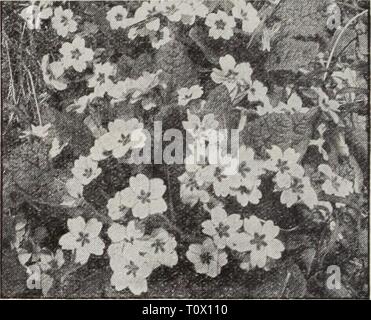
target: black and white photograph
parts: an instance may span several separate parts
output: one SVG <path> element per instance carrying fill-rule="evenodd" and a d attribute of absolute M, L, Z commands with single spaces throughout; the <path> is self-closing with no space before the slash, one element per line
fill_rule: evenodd
<path fill-rule="evenodd" d="M 313 300 L 332 299 L 369 300 L 370 128 L 370 0 L 165 0 L 129 1 L 45 1 L 1 1 L 1 247 L 0 298 L 10 300 L 93 299 L 162 300 L 223 299 L 223 303 L 202 311 L 212 314 L 227 314 L 228 300 Z M 148 303 L 140 313 L 176 316 L 176 309 L 159 309 Z M 203 309 L 196 305 L 183 311 L 197 314 Z"/>

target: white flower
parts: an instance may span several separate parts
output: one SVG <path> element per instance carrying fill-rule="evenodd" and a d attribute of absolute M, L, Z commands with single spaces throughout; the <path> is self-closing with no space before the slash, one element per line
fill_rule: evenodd
<path fill-rule="evenodd" d="M 191 244 L 188 249 L 186 253 L 188 260 L 194 264 L 195 269 L 197 273 L 204 274 L 214 278 L 219 275 L 223 266 L 227 264 L 227 254 L 223 250 L 219 250 L 211 239 L 207 238 L 202 244 Z"/>
<path fill-rule="evenodd" d="M 251 80 L 252 70 L 249 63 L 244 63 L 236 64 L 235 59 L 229 54 L 224 56 L 219 59 L 220 69 L 213 68 L 211 75 L 212 80 L 216 83 L 220 84 L 221 83 L 225 85 L 230 95 L 232 100 L 234 100 L 240 89 L 248 87 L 251 85 Z"/>
<path fill-rule="evenodd" d="M 145 257 L 153 264 L 153 269 L 160 265 L 164 265 L 170 267 L 175 266 L 178 262 L 178 256 L 175 250 L 177 243 L 174 237 L 169 234 L 166 230 L 161 228 L 154 230 L 150 238 L 145 242 L 144 246 L 146 249 L 146 253 Z"/>
<path fill-rule="evenodd" d="M 188 117 L 187 121 L 182 122 L 184 129 L 191 134 L 193 138 L 194 138 L 201 143 L 209 140 L 212 133 L 215 133 L 219 123 L 215 118 L 215 114 L 206 114 L 201 121 L 198 116 L 187 111 Z"/>
<path fill-rule="evenodd" d="M 264 173 L 264 162 L 260 160 L 255 160 L 255 153 L 253 149 L 242 145 L 239 149 L 239 157 L 238 155 L 239 164 L 237 169 L 237 173 L 234 177 L 234 179 L 237 179 L 239 183 L 241 183 L 246 180 L 260 176 Z"/>
<path fill-rule="evenodd" d="M 108 150 L 112 148 L 112 153 L 113 157 L 118 158 L 122 158 L 131 149 L 139 149 L 144 147 L 145 143 L 145 135 L 140 134 L 143 128 L 143 124 L 139 122 L 136 118 L 133 118 L 127 121 L 120 119 L 116 119 L 115 121 L 108 124 L 109 134 L 110 139 L 109 144 L 111 145 L 107 146 Z M 138 135 L 142 138 L 138 140 Z M 109 140 L 107 137 L 105 141 Z"/>
<path fill-rule="evenodd" d="M 55 254 L 49 250 L 47 249 L 42 249 L 39 253 L 39 259 L 40 259 L 38 263 L 42 271 L 48 271 L 52 269 L 58 269 L 62 266 L 64 265 L 65 261 L 63 252 L 61 249 L 57 249 Z"/>
<path fill-rule="evenodd" d="M 189 88 L 182 88 L 177 91 L 178 93 L 178 105 L 183 106 L 185 106 L 192 100 L 200 98 L 203 94 L 203 88 L 198 85 L 194 85 Z"/>
<path fill-rule="evenodd" d="M 113 7 L 107 12 L 106 19 L 109 21 L 111 29 L 116 30 L 119 28 L 125 28 L 129 25 L 130 19 L 127 19 L 127 16 L 128 12 L 123 6 L 119 5 Z"/>
<path fill-rule="evenodd" d="M 226 197 L 231 192 L 231 188 L 236 185 L 236 181 L 235 177 L 237 170 L 238 160 L 229 156 L 224 156 L 226 157 L 221 157 L 219 161 L 219 165 L 215 166 L 215 170 L 214 170 L 212 182 L 213 184 L 213 188 L 215 195 L 220 196 Z"/>
<path fill-rule="evenodd" d="M 127 95 L 135 89 L 136 85 L 135 80 L 128 78 L 127 78 L 123 81 L 119 81 L 111 87 L 108 90 L 108 94 L 112 97 L 118 101 L 121 101 L 125 99 Z"/>
<path fill-rule="evenodd" d="M 248 203 L 257 204 L 259 203 L 261 198 L 262 198 L 262 194 L 258 187 L 260 186 L 261 182 L 261 180 L 255 177 L 251 177 L 248 179 L 244 180 L 237 186 L 231 186 L 230 189 L 231 189 L 230 194 L 233 196 L 235 196 L 240 205 L 244 207 L 248 205 Z"/>
<path fill-rule="evenodd" d="M 280 198 L 281 203 L 287 205 L 285 206 L 290 207 L 296 203 L 301 202 L 308 206 L 312 210 L 316 204 L 318 204 L 317 194 L 311 185 L 309 177 L 292 177 L 290 187 L 283 190 L 282 191 Z M 280 191 L 280 189 L 277 190 Z"/>
<path fill-rule="evenodd" d="M 143 174 L 138 174 L 138 175 L 129 179 L 129 187 L 121 191 L 122 202 L 127 208 L 131 208 L 133 216 L 141 219 L 145 218 L 149 215 L 165 212 L 167 209 L 167 205 L 163 198 L 163 194 L 164 194 L 166 190 L 166 186 L 164 185 L 163 180 L 159 178 L 149 179 Z"/>
<path fill-rule="evenodd" d="M 93 87 L 95 95 L 98 96 L 103 97 L 106 92 L 110 90 L 110 88 L 114 85 L 110 77 L 114 76 L 116 72 L 116 70 L 114 66 L 108 62 L 107 62 L 103 64 L 95 64 L 94 67 L 94 73 L 93 77 L 88 80 L 88 87 Z"/>
<path fill-rule="evenodd" d="M 295 152 L 295 150 L 291 148 L 287 148 L 284 152 L 277 146 L 272 146 L 272 148 L 267 150 L 268 154 L 270 155 L 270 159 L 265 164 L 267 168 L 272 171 L 276 172 L 275 179 L 274 177 L 276 183 L 279 188 L 283 188 L 291 186 L 291 177 L 294 176 L 300 177 L 304 175 L 304 168 L 297 163 L 300 157 L 300 154 Z"/>
<path fill-rule="evenodd" d="M 151 37 L 151 43 L 153 48 L 158 49 L 173 39 L 171 37 L 170 35 L 170 31 L 168 27 L 164 27 L 158 31 L 155 36 Z"/>
<path fill-rule="evenodd" d="M 318 139 L 310 140 L 309 145 L 317 146 L 318 148 L 319 153 L 320 153 L 325 161 L 328 161 L 329 157 L 327 152 L 323 147 L 326 141 L 324 138 L 324 133 L 327 129 L 325 124 L 323 123 L 321 123 L 317 128 L 318 134 L 319 132 L 319 137 L 317 138 Z"/>
<path fill-rule="evenodd" d="M 200 201 L 203 203 L 207 203 L 209 201 L 210 197 L 208 193 L 204 188 L 200 187 L 195 177 L 194 173 L 186 172 L 177 179 L 181 182 L 180 191 L 180 196 L 183 203 L 191 205 L 192 207 Z"/>
<path fill-rule="evenodd" d="M 49 150 L 49 158 L 52 159 L 59 155 L 68 144 L 68 142 L 61 144 L 60 140 L 56 137 L 54 138 L 53 138 L 51 147 Z"/>
<path fill-rule="evenodd" d="M 180 6 L 183 1 L 184 0 L 174 0 L 170 1 L 163 1 L 159 3 L 156 7 L 156 8 L 162 15 L 166 16 L 168 20 L 174 22 L 178 22 L 180 21 L 182 16 L 181 13 Z"/>
<path fill-rule="evenodd" d="M 200 17 L 205 18 L 206 16 L 209 12 L 209 10 L 207 6 L 203 4 L 202 0 L 186 0 L 188 1 L 183 1 L 179 6 L 179 8 L 181 12 L 181 22 L 185 24 L 193 25 L 197 16 Z"/>
<path fill-rule="evenodd" d="M 242 29 L 243 31 L 248 33 L 252 33 L 260 23 L 260 19 L 258 15 L 258 11 L 253 7 L 251 3 L 248 3 L 244 0 L 239 0 L 232 9 L 232 13 L 234 17 L 242 20 Z"/>
<path fill-rule="evenodd" d="M 86 95 L 79 97 L 76 101 L 75 99 L 74 103 L 69 106 L 68 105 L 67 112 L 74 111 L 77 113 L 84 113 L 84 112 L 87 107 L 92 101 L 93 99 L 97 97 L 95 93 L 93 92 L 88 95 Z"/>
<path fill-rule="evenodd" d="M 75 252 L 75 261 L 78 263 L 85 264 L 88 260 L 91 254 L 98 255 L 102 255 L 105 246 L 103 241 L 99 236 L 100 232 L 102 228 L 102 223 L 95 218 L 91 219 L 86 223 L 82 217 L 76 217 L 78 218 L 68 219 L 67 222 L 69 232 L 65 234 L 60 238 L 59 243 L 63 250 L 70 250 Z"/>
<path fill-rule="evenodd" d="M 116 147 L 116 143 L 112 137 L 109 133 L 106 133 L 95 140 L 94 146 L 90 149 L 90 156 L 92 160 L 96 161 L 100 161 L 105 159 L 111 156 L 112 154 L 112 150 Z"/>
<path fill-rule="evenodd" d="M 49 63 L 49 55 L 47 54 L 48 55 L 44 55 L 42 59 L 41 66 L 43 74 L 43 78 L 46 84 L 58 90 L 64 90 L 67 88 L 67 84 L 65 79 L 63 77 L 64 70 L 64 66 L 62 62 L 58 61 L 55 61 L 51 63 Z"/>
<path fill-rule="evenodd" d="M 83 185 L 75 178 L 73 178 L 66 181 L 66 189 L 68 193 L 68 195 L 64 196 L 63 201 L 61 204 L 62 206 L 73 207 L 77 207 L 82 202 L 83 196 Z"/>
<path fill-rule="evenodd" d="M 233 29 L 236 25 L 234 17 L 229 15 L 223 11 L 219 10 L 218 9 L 217 13 L 209 13 L 206 17 L 205 24 L 210 28 L 209 32 L 209 36 L 215 39 L 222 38 L 226 40 L 230 39 L 233 35 Z"/>
<path fill-rule="evenodd" d="M 134 17 L 134 21 L 135 21 L 139 22 L 148 20 L 149 21 L 145 23 L 145 29 L 149 30 L 150 31 L 158 31 L 160 27 L 160 20 L 157 16 L 155 19 L 154 15 L 158 14 L 157 5 L 158 4 L 153 1 L 149 2 L 143 2 L 140 7 L 136 10 Z"/>
<path fill-rule="evenodd" d="M 322 189 L 326 194 L 333 195 L 341 197 L 345 197 L 354 192 L 353 187 L 353 183 L 350 181 L 340 176 L 333 172 L 330 166 L 325 164 L 318 165 L 318 171 L 324 174 L 326 178 L 325 182 L 322 185 Z"/>
<path fill-rule="evenodd" d="M 107 204 L 108 214 L 112 219 L 113 220 L 118 220 L 122 218 L 127 214 L 128 210 L 124 203 L 125 203 L 124 197 L 125 195 L 122 191 L 118 191 L 113 198 L 109 199 Z"/>
<path fill-rule="evenodd" d="M 321 110 L 330 117 L 335 124 L 337 124 L 338 123 L 340 119 L 338 114 L 340 110 L 339 109 L 340 105 L 336 100 L 330 99 L 322 89 L 317 87 L 312 87 L 313 90 L 318 94 L 319 98 L 318 103 Z"/>
<path fill-rule="evenodd" d="M 281 258 L 281 254 L 284 250 L 284 246 L 282 242 L 276 238 L 279 233 L 279 227 L 274 225 L 274 223 L 270 220 L 263 222 L 255 216 L 251 216 L 251 217 L 244 220 L 244 229 L 250 238 L 248 246 L 249 246 L 250 256 L 251 261 L 250 262 L 252 267 L 256 267 L 262 268 L 266 265 L 268 257 L 272 259 L 277 259 Z"/>
<path fill-rule="evenodd" d="M 152 108 L 156 107 L 156 105 L 151 97 L 151 90 L 159 85 L 160 81 L 159 77 L 163 70 L 159 70 L 154 73 L 150 73 L 145 71 L 141 76 L 132 83 L 131 94 L 131 98 L 130 102 L 133 103 L 140 101 L 142 102 L 142 106 L 145 110 L 149 110 Z"/>
<path fill-rule="evenodd" d="M 63 37 L 67 37 L 68 33 L 72 33 L 76 31 L 77 29 L 77 22 L 71 18 L 74 16 L 72 10 L 68 9 L 65 10 L 60 6 L 54 10 L 54 15 L 52 19 L 51 18 L 52 23 L 52 27 L 56 30 L 57 34 Z"/>
<path fill-rule="evenodd" d="M 117 262 L 120 267 L 119 269 L 114 270 L 113 274 L 111 278 L 111 283 L 118 292 L 127 288 L 134 294 L 139 295 L 148 290 L 147 281 L 147 277 L 151 274 L 152 270 L 151 265 L 146 261 L 144 257 L 138 254 L 132 253 L 131 254 L 123 255 L 118 258 L 119 261 Z"/>
<path fill-rule="evenodd" d="M 98 162 L 94 161 L 89 157 L 80 156 L 79 159 L 75 160 L 74 165 L 74 166 L 71 170 L 71 171 L 74 176 L 74 178 L 78 180 L 82 185 L 86 185 L 88 184 L 98 176 L 99 176 L 102 171 L 102 169 L 98 167 Z"/>
<path fill-rule="evenodd" d="M 38 137 L 42 139 L 46 138 L 48 136 L 48 132 L 51 126 L 51 124 L 49 123 L 45 125 L 43 125 L 35 126 L 31 124 L 31 130 L 24 130 L 20 136 L 21 139 L 29 136 L 33 136 Z"/>
<path fill-rule="evenodd" d="M 140 253 L 145 252 L 143 236 L 144 236 L 144 232 L 138 225 L 134 220 L 130 220 L 126 227 L 117 223 L 113 223 L 108 230 L 108 235 L 112 242 L 107 251 L 110 258 L 110 265 L 113 271 L 121 269 L 120 258 L 121 256 L 135 252 Z"/>
<path fill-rule="evenodd" d="M 254 80 L 248 92 L 248 100 L 251 102 L 260 101 L 264 101 L 266 98 L 267 100 L 267 94 L 268 90 L 266 86 L 261 82 L 257 80 Z"/>
<path fill-rule="evenodd" d="M 282 102 L 279 102 L 278 106 L 275 108 L 278 109 L 281 111 L 285 111 L 291 113 L 299 112 L 300 113 L 304 113 L 308 112 L 309 108 L 302 107 L 302 100 L 295 92 L 291 94 L 286 104 Z"/>
<path fill-rule="evenodd" d="M 87 66 L 87 63 L 93 60 L 94 53 L 92 49 L 85 47 L 85 40 L 79 36 L 76 36 L 72 42 L 73 43 L 67 42 L 63 43 L 59 51 L 63 56 L 61 60 L 66 68 L 72 66 L 77 72 L 81 72 L 85 70 Z"/>
<path fill-rule="evenodd" d="M 202 223 L 203 230 L 202 231 L 203 233 L 212 237 L 215 244 L 219 249 L 223 249 L 227 246 L 229 246 L 230 239 L 237 231 L 242 225 L 242 221 L 240 215 L 236 214 L 232 214 L 228 216 L 226 212 L 223 208 L 217 207 L 210 211 L 211 219 L 207 220 Z"/>
<path fill-rule="evenodd" d="M 47 19 L 51 16 L 53 12 L 51 8 L 45 8 L 42 10 L 40 10 L 40 7 L 36 5 L 30 5 L 22 10 L 20 14 L 21 17 L 26 21 L 28 29 L 32 30 L 35 29 L 40 29 L 41 25 L 41 20 L 43 19 Z"/>

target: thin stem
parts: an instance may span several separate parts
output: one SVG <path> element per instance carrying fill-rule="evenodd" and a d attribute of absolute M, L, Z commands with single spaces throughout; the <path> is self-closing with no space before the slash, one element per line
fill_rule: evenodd
<path fill-rule="evenodd" d="M 327 77 L 328 73 L 328 70 L 331 64 L 332 59 L 335 52 L 335 50 L 341 38 L 344 33 L 349 27 L 354 22 L 360 17 L 363 15 L 368 13 L 368 10 L 365 10 L 363 11 L 352 18 L 351 18 L 343 28 L 339 34 L 333 46 L 329 57 L 326 66 L 326 72 L 325 72 L 323 80 L 325 81 Z"/>
<path fill-rule="evenodd" d="M 34 98 L 36 108 L 39 121 L 39 125 L 42 126 L 42 120 L 39 105 L 36 94 L 36 92 L 32 76 L 30 71 L 25 65 L 24 67 L 29 77 L 31 87 Z"/>

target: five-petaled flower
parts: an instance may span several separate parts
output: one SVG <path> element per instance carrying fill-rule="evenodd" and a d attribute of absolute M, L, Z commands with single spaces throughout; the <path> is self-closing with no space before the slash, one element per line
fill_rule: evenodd
<path fill-rule="evenodd" d="M 282 242 L 276 238 L 279 233 L 279 227 L 275 225 L 271 220 L 266 221 L 262 221 L 254 215 L 250 217 L 245 219 L 244 222 L 244 229 L 248 236 L 249 240 L 246 244 L 248 251 L 251 251 L 250 256 L 251 261 L 250 262 L 252 267 L 256 267 L 262 268 L 266 265 L 268 257 L 272 259 L 277 259 L 281 258 L 281 254 L 284 250 L 284 246 Z"/>
<path fill-rule="evenodd" d="M 301 154 L 295 152 L 294 148 L 288 148 L 282 151 L 280 147 L 276 146 L 272 146 L 272 148 L 267 150 L 270 158 L 265 164 L 267 169 L 276 172 L 275 179 L 274 177 L 276 183 L 279 188 L 288 188 L 291 184 L 292 176 L 300 177 L 304 175 L 304 168 L 300 165 L 298 163 Z"/>
<path fill-rule="evenodd" d="M 147 282 L 146 278 L 150 275 L 152 271 L 152 267 L 150 263 L 142 256 L 134 253 L 130 253 L 130 254 L 119 256 L 117 260 L 117 265 L 114 270 L 113 274 L 111 278 L 111 283 L 118 292 L 127 288 L 134 294 L 139 295 L 148 290 Z"/>
<path fill-rule="evenodd" d="M 67 42 L 63 43 L 59 51 L 62 55 L 61 61 L 63 62 L 65 69 L 72 66 L 77 72 L 81 72 L 85 70 L 87 66 L 87 63 L 92 61 L 94 54 L 93 50 L 85 47 L 85 40 L 79 36 L 76 36 L 72 42 L 73 43 Z"/>
<path fill-rule="evenodd" d="M 203 232 L 207 235 L 212 237 L 215 244 L 219 249 L 223 249 L 227 246 L 229 246 L 229 241 L 232 236 L 241 228 L 243 222 L 239 214 L 235 214 L 227 215 L 226 211 L 222 208 L 218 207 L 212 209 L 210 213 L 212 219 L 202 222 Z"/>
<path fill-rule="evenodd" d="M 135 118 L 129 119 L 131 120 L 126 121 L 122 119 L 116 119 L 115 121 L 108 124 L 109 136 L 111 139 L 109 142 L 110 146 L 107 146 L 107 148 L 112 150 L 113 157 L 117 158 L 121 158 L 127 154 L 130 149 L 140 149 L 144 147 L 146 137 L 142 131 L 144 125 Z M 105 140 L 109 141 L 109 138 Z"/>
<path fill-rule="evenodd" d="M 105 246 L 103 241 L 99 236 L 100 232 L 102 228 L 102 223 L 97 220 L 98 219 L 92 218 L 87 222 L 80 216 L 75 218 L 67 220 L 69 232 L 65 234 L 60 238 L 59 243 L 63 250 L 69 250 L 75 252 L 75 261 L 78 263 L 85 264 L 88 260 L 91 254 L 98 255 L 102 255 Z"/>
<path fill-rule="evenodd" d="M 129 25 L 130 21 L 131 20 L 127 18 L 128 11 L 122 6 L 120 5 L 112 7 L 107 13 L 106 18 L 109 21 L 111 29 L 115 30 L 121 28 L 125 28 Z"/>
<path fill-rule="evenodd" d="M 220 84 L 224 84 L 228 90 L 232 100 L 234 100 L 241 89 L 248 88 L 251 84 L 251 76 L 253 71 L 249 63 L 243 63 L 237 64 L 235 60 L 231 55 L 227 54 L 219 59 L 219 62 L 221 69 L 213 68 L 211 75 L 212 80 L 216 83 Z"/>
<path fill-rule="evenodd" d="M 178 256 L 175 250 L 177 243 L 174 237 L 170 235 L 167 231 L 162 228 L 158 228 L 153 231 L 150 238 L 146 240 L 144 245 L 145 251 L 145 257 L 153 264 L 153 268 L 156 268 L 157 266 L 164 265 L 170 267 L 172 267 L 176 265 L 178 261 Z"/>
<path fill-rule="evenodd" d="M 194 172 L 188 173 L 190 172 L 186 172 L 177 178 L 181 184 L 180 187 L 180 196 L 183 203 L 191 205 L 192 207 L 198 203 L 199 201 L 203 203 L 207 203 L 210 199 L 210 195 L 204 186 L 199 186 L 199 183 L 196 178 L 196 173 Z"/>
<path fill-rule="evenodd" d="M 205 23 L 209 28 L 209 36 L 215 39 L 224 38 L 222 39 L 228 40 L 232 37 L 234 32 L 233 29 L 236 25 L 235 19 L 233 16 L 229 16 L 226 12 L 219 10 L 218 9 L 217 13 L 209 13 L 206 17 Z"/>
<path fill-rule="evenodd" d="M 117 223 L 113 223 L 108 230 L 108 235 L 112 242 L 107 251 L 110 258 L 110 264 L 112 269 L 115 270 L 117 266 L 117 263 L 120 263 L 119 257 L 133 252 L 138 253 L 144 253 L 144 246 L 145 242 L 143 238 L 144 234 L 144 230 L 138 224 L 134 219 L 128 222 L 127 226 L 122 225 Z M 117 267 L 120 268 L 120 265 Z"/>
<path fill-rule="evenodd" d="M 95 95 L 98 96 L 102 97 L 114 85 L 112 80 L 111 77 L 115 76 L 116 71 L 115 66 L 107 62 L 103 64 L 95 64 L 94 67 L 94 74 L 88 81 L 88 87 L 93 87 Z"/>
<path fill-rule="evenodd" d="M 40 29 L 41 25 L 41 21 L 50 18 L 50 17 L 53 13 L 53 12 L 52 8 L 48 7 L 41 9 L 40 6 L 36 5 L 30 5 L 22 10 L 20 14 L 20 15 L 26 22 L 28 29 L 32 30 L 36 29 Z"/>
<path fill-rule="evenodd" d="M 223 266 L 228 263 L 226 251 L 218 249 L 211 238 L 207 238 L 202 244 L 191 244 L 186 252 L 186 256 L 190 262 L 194 264 L 195 269 L 197 273 L 204 274 L 214 278 L 219 275 Z"/>
<path fill-rule="evenodd" d="M 71 170 L 72 174 L 73 174 L 75 179 L 79 181 L 81 185 L 87 185 L 98 176 L 99 176 L 102 171 L 102 169 L 98 167 L 98 162 L 94 161 L 89 157 L 80 156 L 79 159 L 75 160 L 74 165 L 74 166 Z"/>
<path fill-rule="evenodd" d="M 333 172 L 330 166 L 325 164 L 320 164 L 318 167 L 318 171 L 324 175 L 326 179 L 322 185 L 322 189 L 326 194 L 333 195 L 341 197 L 346 197 L 354 191 L 353 187 L 353 183 L 345 178 L 342 177 Z"/>
<path fill-rule="evenodd" d="M 67 83 L 65 79 L 63 78 L 64 70 L 64 66 L 62 62 L 60 61 L 49 62 L 49 56 L 48 54 L 43 56 L 41 66 L 43 74 L 43 78 L 46 84 L 57 90 L 65 90 L 67 87 Z"/>
<path fill-rule="evenodd" d="M 185 106 L 192 100 L 200 98 L 203 94 L 203 88 L 198 85 L 194 85 L 189 88 L 182 88 L 178 90 L 178 105 L 183 106 Z"/>
<path fill-rule="evenodd" d="M 258 11 L 253 7 L 251 3 L 247 3 L 246 0 L 239 0 L 238 2 L 237 0 L 235 5 L 232 9 L 232 13 L 235 18 L 243 20 L 242 21 L 242 29 L 244 32 L 251 33 L 256 29 L 260 22 L 260 17 L 259 19 Z"/>
<path fill-rule="evenodd" d="M 282 192 L 280 198 L 281 203 L 287 205 L 285 206 L 290 207 L 296 203 L 301 202 L 308 206 L 312 210 L 318 202 L 317 195 L 310 182 L 309 177 L 301 177 L 293 176 L 291 180 L 291 184 L 289 188 L 285 188 Z M 282 191 L 279 188 L 278 191 Z"/>
<path fill-rule="evenodd" d="M 163 197 L 166 190 L 166 186 L 164 184 L 162 179 L 158 178 L 148 179 L 144 174 L 138 174 L 138 175 L 129 179 L 129 187 L 121 191 L 122 202 L 126 207 L 131 209 L 133 216 L 142 219 L 148 216 L 153 214 L 165 212 L 167 209 L 167 205 Z"/>
<path fill-rule="evenodd" d="M 54 15 L 52 19 L 51 18 L 52 23 L 52 27 L 56 30 L 57 34 L 63 37 L 67 37 L 68 33 L 72 33 L 76 31 L 77 29 L 77 22 L 71 18 L 74 16 L 72 10 L 68 9 L 65 10 L 60 6 L 54 10 Z"/>

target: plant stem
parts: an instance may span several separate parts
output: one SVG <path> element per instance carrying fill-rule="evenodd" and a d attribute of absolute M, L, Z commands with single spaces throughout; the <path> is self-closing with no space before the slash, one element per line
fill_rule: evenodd
<path fill-rule="evenodd" d="M 351 18 L 343 28 L 336 39 L 329 56 L 326 66 L 326 71 L 323 78 L 324 82 L 326 79 L 328 74 L 328 70 L 330 66 L 336 48 L 341 38 L 344 33 L 349 27 L 352 23 L 356 21 L 357 19 L 363 15 L 368 13 L 368 10 L 365 10 L 363 11 L 352 18 Z"/>

